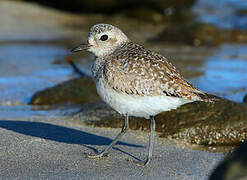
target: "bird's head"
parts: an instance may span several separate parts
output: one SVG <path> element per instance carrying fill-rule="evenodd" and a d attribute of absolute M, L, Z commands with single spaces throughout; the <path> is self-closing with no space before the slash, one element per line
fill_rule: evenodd
<path fill-rule="evenodd" d="M 97 24 L 93 26 L 92 26 L 90 30 L 88 35 L 88 39 L 86 44 L 81 44 L 70 51 L 75 52 L 77 52 L 82 50 L 86 50 L 90 52 L 94 53 L 95 56 L 100 57 L 110 54 L 121 45 L 129 41 L 128 37 L 118 28 L 113 26 L 109 24 Z"/>

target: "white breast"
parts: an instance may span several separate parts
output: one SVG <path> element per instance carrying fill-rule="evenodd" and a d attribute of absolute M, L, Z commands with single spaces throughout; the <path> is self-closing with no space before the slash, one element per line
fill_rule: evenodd
<path fill-rule="evenodd" d="M 172 110 L 170 109 L 175 109 L 180 106 L 187 103 L 192 102 L 192 101 L 186 99 L 174 97 L 164 96 L 147 96 L 129 95 L 122 93 L 117 92 L 110 87 L 109 86 L 104 80 L 105 79 L 101 78 L 96 82 L 96 86 L 98 94 L 100 95 L 104 102 L 105 102 L 109 105 L 115 110 L 121 114 L 126 115 L 139 117 L 143 117 L 148 119 L 151 117 L 149 116 L 154 116 L 162 112 Z"/>

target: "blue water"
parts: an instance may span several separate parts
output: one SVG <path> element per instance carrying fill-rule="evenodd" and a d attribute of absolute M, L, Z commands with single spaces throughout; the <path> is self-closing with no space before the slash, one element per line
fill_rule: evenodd
<path fill-rule="evenodd" d="M 0 45 L 0 104 L 25 104 L 28 100 L 35 92 L 43 89 L 49 87 L 56 85 L 58 83 L 69 79 L 69 75 L 71 74 L 71 70 L 62 66 L 54 65 L 52 61 L 59 59 L 64 59 L 68 52 L 65 48 L 48 44 L 44 45 L 36 44 L 21 43 L 19 44 L 8 44 Z"/>
<path fill-rule="evenodd" d="M 204 64 L 200 69 L 204 74 L 198 78 L 193 79 L 193 82 L 201 89 L 208 92 L 214 93 L 222 97 L 238 102 L 242 102 L 244 97 L 247 93 L 247 45 L 232 45 L 228 44 L 222 45 L 219 51 L 207 59 Z"/>
<path fill-rule="evenodd" d="M 193 9 L 193 12 L 197 15 L 199 20 L 208 23 L 213 24 L 221 28 L 232 29 L 238 29 L 247 30 L 247 14 L 245 15 L 239 15 L 237 11 L 247 9 L 247 1 L 245 0 L 198 0 L 196 4 Z"/>

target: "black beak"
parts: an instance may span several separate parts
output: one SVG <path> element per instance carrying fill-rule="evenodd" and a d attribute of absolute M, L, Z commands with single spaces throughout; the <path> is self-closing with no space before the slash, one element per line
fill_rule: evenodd
<path fill-rule="evenodd" d="M 80 45 L 72 49 L 71 52 L 75 53 L 76 52 L 84 50 L 88 50 L 90 47 L 90 45 L 88 44 L 80 44 Z"/>

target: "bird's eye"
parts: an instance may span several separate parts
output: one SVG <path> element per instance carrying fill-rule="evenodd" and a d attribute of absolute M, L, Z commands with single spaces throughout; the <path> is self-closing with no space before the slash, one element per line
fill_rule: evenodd
<path fill-rule="evenodd" d="M 100 40 L 105 41 L 109 38 L 108 37 L 107 35 L 102 35 L 100 38 Z"/>

